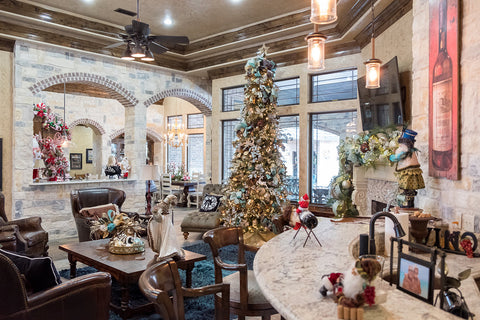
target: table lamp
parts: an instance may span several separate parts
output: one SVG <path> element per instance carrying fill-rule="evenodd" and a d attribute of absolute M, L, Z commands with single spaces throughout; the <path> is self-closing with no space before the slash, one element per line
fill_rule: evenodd
<path fill-rule="evenodd" d="M 157 180 L 159 177 L 158 169 L 158 165 L 145 165 L 140 172 L 140 179 L 142 180 L 146 180 L 147 182 L 147 188 L 146 197 L 147 205 L 145 214 L 147 215 L 151 215 L 151 181 L 153 180 Z"/>
<path fill-rule="evenodd" d="M 40 178 L 40 176 L 39 169 L 43 169 L 46 168 L 46 167 L 43 160 L 41 159 L 35 159 L 35 161 L 33 167 L 33 178 L 34 182 L 39 182 Z"/>

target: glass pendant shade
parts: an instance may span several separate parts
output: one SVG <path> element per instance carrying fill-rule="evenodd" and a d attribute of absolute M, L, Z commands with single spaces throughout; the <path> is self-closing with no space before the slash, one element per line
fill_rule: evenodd
<path fill-rule="evenodd" d="M 378 59 L 372 58 L 365 62 L 366 68 L 366 86 L 364 86 L 368 89 L 375 89 L 380 87 L 380 69 L 381 61 Z"/>
<path fill-rule="evenodd" d="M 313 71 L 317 71 L 325 69 L 325 45 L 326 37 L 322 34 L 318 32 L 314 32 L 309 34 L 306 38 L 308 45 L 308 70 Z"/>
<path fill-rule="evenodd" d="M 134 60 L 134 57 L 131 56 L 132 53 L 130 49 L 130 45 L 127 45 L 127 47 L 124 53 L 121 58 L 121 59 L 126 60 L 130 60 L 130 61 Z"/>
<path fill-rule="evenodd" d="M 140 59 L 143 61 L 154 61 L 154 57 L 153 54 L 148 47 L 146 47 L 145 54 L 145 56 Z"/>
<path fill-rule="evenodd" d="M 310 21 L 315 24 L 326 24 L 331 23 L 337 20 L 337 7 L 336 0 L 311 0 L 311 12 Z"/>
<path fill-rule="evenodd" d="M 145 55 L 144 51 L 139 43 L 136 43 L 132 51 L 132 52 L 131 56 L 135 58 L 140 58 L 145 57 Z"/>

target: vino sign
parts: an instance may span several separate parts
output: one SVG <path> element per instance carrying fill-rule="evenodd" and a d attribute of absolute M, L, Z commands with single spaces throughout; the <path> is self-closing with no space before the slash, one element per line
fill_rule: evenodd
<path fill-rule="evenodd" d="M 435 177 L 444 177 L 451 180 L 458 180 L 458 77 L 458 19 L 459 15 L 458 0 L 429 0 L 430 17 L 429 26 L 429 73 L 430 77 L 429 84 L 429 175 Z"/>

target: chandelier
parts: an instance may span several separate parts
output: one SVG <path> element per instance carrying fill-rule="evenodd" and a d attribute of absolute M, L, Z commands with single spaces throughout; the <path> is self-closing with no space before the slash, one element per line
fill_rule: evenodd
<path fill-rule="evenodd" d="M 186 132 L 184 125 L 180 122 L 179 124 L 177 116 L 175 118 L 173 123 L 168 123 L 167 128 L 167 134 L 165 135 L 165 139 L 169 145 L 175 148 L 177 148 L 185 144 Z"/>

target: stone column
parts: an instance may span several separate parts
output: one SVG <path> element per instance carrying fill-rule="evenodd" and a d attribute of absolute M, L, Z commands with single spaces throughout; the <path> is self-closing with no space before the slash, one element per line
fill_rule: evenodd
<path fill-rule="evenodd" d="M 146 113 L 147 109 L 144 104 L 137 104 L 134 108 L 128 107 L 125 108 L 125 135 L 124 139 L 125 147 L 125 155 L 128 159 L 130 163 L 131 169 L 129 178 L 138 179 L 140 168 L 145 165 L 146 157 Z"/>

